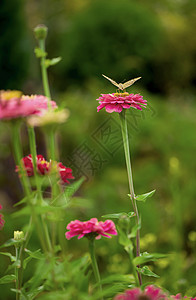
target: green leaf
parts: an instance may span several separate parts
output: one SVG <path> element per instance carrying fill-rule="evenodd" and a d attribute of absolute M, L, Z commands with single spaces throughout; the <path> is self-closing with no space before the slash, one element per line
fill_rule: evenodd
<path fill-rule="evenodd" d="M 150 254 L 146 252 L 142 253 L 139 257 L 135 257 L 133 260 L 133 262 L 135 266 L 151 261 L 155 261 L 160 258 L 164 258 L 168 256 L 166 254 L 162 254 L 156 253 Z"/>
<path fill-rule="evenodd" d="M 104 218 L 117 219 L 126 218 L 124 217 L 130 218 L 134 216 L 136 214 L 133 212 L 131 212 L 127 214 L 128 213 L 123 212 L 121 213 L 108 214 L 101 217 Z"/>
<path fill-rule="evenodd" d="M 103 218 L 118 219 L 120 219 L 122 217 L 126 217 L 127 215 L 128 214 L 123 212 L 121 213 L 108 214 L 101 217 Z"/>
<path fill-rule="evenodd" d="M 135 216 L 135 212 L 130 212 L 127 214 L 129 218 L 131 218 Z"/>
<path fill-rule="evenodd" d="M 85 178 L 83 175 L 81 178 L 72 184 L 66 187 L 64 194 L 67 198 L 70 198 L 80 187 L 85 180 Z"/>
<path fill-rule="evenodd" d="M 140 201 L 145 202 L 147 198 L 152 197 L 154 194 L 156 190 L 153 190 L 153 191 L 140 195 L 139 195 L 134 198 L 138 201 Z"/>
<path fill-rule="evenodd" d="M 12 239 L 11 239 L 7 241 L 2 245 L 1 244 L 0 248 L 13 246 L 14 244 L 14 246 L 18 244 L 19 242 L 19 241 Z M 20 242 L 25 241 L 25 239 L 21 239 Z"/>
<path fill-rule="evenodd" d="M 18 206 L 24 203 L 26 203 L 29 196 L 24 197 L 22 200 L 21 200 L 18 202 L 14 204 L 14 207 Z"/>
<path fill-rule="evenodd" d="M 62 57 L 58 57 L 51 59 L 46 59 L 45 61 L 45 65 L 47 69 L 49 66 L 57 65 L 55 64 L 59 63 L 62 59 Z"/>
<path fill-rule="evenodd" d="M 41 252 L 40 253 L 41 249 L 39 249 L 33 252 L 27 249 L 23 250 L 31 257 L 36 259 L 40 259 L 44 258 L 44 256 Z"/>
<path fill-rule="evenodd" d="M 132 249 L 133 245 L 132 247 L 132 243 L 131 241 L 122 229 L 118 226 L 117 225 L 117 229 L 119 238 L 119 242 L 122 246 L 127 247 L 131 247 Z"/>
<path fill-rule="evenodd" d="M 5 276 L 0 278 L 0 284 L 4 284 L 14 282 L 16 280 L 16 276 L 12 274 L 13 275 L 5 275 Z"/>
<path fill-rule="evenodd" d="M 148 266 L 144 266 L 141 268 L 137 268 L 138 272 L 141 273 L 141 274 L 146 276 L 159 278 L 160 276 L 151 271 Z"/>
<path fill-rule="evenodd" d="M 6 252 L 0 252 L 0 254 L 10 257 L 10 259 L 13 263 L 14 262 L 16 261 L 16 257 L 11 254 L 12 253 Z"/>
<path fill-rule="evenodd" d="M 24 251 L 30 256 L 26 258 L 25 259 L 23 265 L 24 270 L 25 269 L 28 263 L 34 258 L 34 259 L 38 259 L 39 260 L 44 258 L 44 255 L 40 253 L 41 250 L 39 249 L 34 252 L 31 251 L 25 248 Z"/>
<path fill-rule="evenodd" d="M 43 51 L 41 48 L 37 47 L 34 49 L 34 52 L 37 58 L 47 57 L 45 56 L 47 56 L 47 52 Z"/>
<path fill-rule="evenodd" d="M 84 182 L 85 178 L 83 175 L 79 180 L 76 181 L 72 184 L 66 187 L 64 191 L 61 196 L 62 197 L 58 197 L 53 200 L 52 204 L 58 205 L 65 206 L 65 208 L 69 205 L 70 205 L 69 201 L 70 199 L 74 194 L 80 187 L 83 182 Z M 72 199 L 73 201 L 73 198 Z"/>
<path fill-rule="evenodd" d="M 132 229 L 130 235 L 129 233 L 129 238 L 135 238 L 137 234 L 138 229 L 142 228 L 141 227 L 141 219 L 139 219 L 139 224 L 134 225 Z"/>

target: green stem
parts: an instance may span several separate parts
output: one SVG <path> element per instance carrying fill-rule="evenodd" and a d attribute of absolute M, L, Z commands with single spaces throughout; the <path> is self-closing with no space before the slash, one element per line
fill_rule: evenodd
<path fill-rule="evenodd" d="M 20 298 L 19 290 L 20 286 L 19 277 L 19 267 L 17 266 L 15 268 L 16 284 L 15 283 L 16 289 L 16 300 L 19 300 Z M 19 248 L 17 247 L 15 247 L 16 253 L 16 262 L 18 262 L 19 258 Z"/>
<path fill-rule="evenodd" d="M 43 84 L 44 92 L 46 96 L 46 98 L 47 96 L 49 100 L 48 103 L 48 108 L 52 107 L 50 106 L 50 102 L 51 96 L 48 80 L 47 70 L 45 62 L 45 58 L 44 55 L 41 59 L 41 63 L 40 61 L 41 67 L 42 78 Z M 45 52 L 45 41 L 46 40 L 42 39 L 40 40 L 39 41 L 39 46 L 42 51 Z"/>
<path fill-rule="evenodd" d="M 136 256 L 140 256 L 140 238 L 139 219 L 139 215 L 135 198 L 133 183 L 132 170 L 131 166 L 130 153 L 129 147 L 128 132 L 127 128 L 126 115 L 125 116 L 126 111 L 124 109 L 119 115 L 120 117 L 122 133 L 123 141 L 125 156 L 126 163 L 127 169 L 128 178 L 130 193 L 132 205 L 136 216 L 136 223 L 138 226 L 136 237 Z M 138 273 L 138 276 L 140 285 L 142 285 L 142 281 L 141 274 Z"/>
<path fill-rule="evenodd" d="M 28 127 L 29 140 L 30 146 L 30 151 L 32 156 L 33 166 L 34 176 L 37 190 L 38 194 L 38 199 L 40 205 L 42 201 L 42 199 L 41 186 L 39 180 L 37 172 L 37 158 L 36 143 L 35 132 L 33 127 Z"/>
<path fill-rule="evenodd" d="M 129 253 L 131 264 L 132 269 L 135 280 L 136 286 L 140 286 L 139 278 L 138 274 L 140 273 L 138 273 L 136 268 L 134 264 L 133 263 L 133 253 L 132 249 L 133 248 L 129 249 Z"/>
<path fill-rule="evenodd" d="M 25 173 L 23 164 L 22 164 L 21 160 L 23 156 L 20 138 L 20 128 L 21 124 L 20 121 L 17 121 L 12 124 L 11 125 L 11 136 L 13 147 L 14 156 L 16 165 L 20 166 L 19 167 L 19 173 L 21 176 L 20 178 L 24 192 L 27 197 L 27 201 L 29 202 L 29 197 L 31 193 L 31 191 L 28 179 Z"/>
<path fill-rule="evenodd" d="M 94 239 L 89 239 L 89 250 L 91 258 L 92 265 L 95 278 L 98 285 L 101 293 L 102 293 L 102 289 L 99 271 L 95 255 L 94 245 L 95 239 L 93 238 Z M 102 298 L 101 298 L 102 300 L 104 299 Z"/>
<path fill-rule="evenodd" d="M 57 154 L 55 150 L 57 149 L 55 146 L 55 130 L 52 126 L 51 128 L 49 128 L 46 134 L 47 148 L 48 159 L 50 159 L 54 162 L 57 158 Z M 42 79 L 43 87 L 45 96 L 48 98 L 48 109 L 52 109 L 51 102 L 50 104 L 51 96 L 50 89 L 48 79 L 47 68 L 45 62 L 46 62 L 45 57 L 44 55 L 41 59 L 40 63 L 41 67 Z M 52 198 L 54 199 L 58 196 L 59 192 L 57 182 L 53 181 L 52 184 Z M 53 247 L 53 249 L 56 241 L 56 225 L 53 225 L 52 243 Z M 43 53 L 45 52 L 45 38 L 43 39 L 39 39 L 39 46 Z M 47 234 L 48 244 L 49 247 L 49 244 L 51 249 L 51 244 L 49 241 L 49 234 Z M 46 226 L 45 229 L 46 231 Z"/>

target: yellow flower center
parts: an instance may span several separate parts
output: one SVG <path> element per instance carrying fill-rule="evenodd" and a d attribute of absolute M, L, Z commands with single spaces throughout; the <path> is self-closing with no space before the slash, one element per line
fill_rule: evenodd
<path fill-rule="evenodd" d="M 123 93 L 114 93 L 114 96 L 118 96 L 116 97 L 120 96 L 121 97 L 125 97 L 129 95 L 129 93 L 125 92 Z"/>
<path fill-rule="evenodd" d="M 6 101 L 8 101 L 13 98 L 20 98 L 22 96 L 22 92 L 21 91 L 13 90 L 14 91 L 9 90 L 5 91 L 4 90 L 0 91 L 0 99 Z"/>

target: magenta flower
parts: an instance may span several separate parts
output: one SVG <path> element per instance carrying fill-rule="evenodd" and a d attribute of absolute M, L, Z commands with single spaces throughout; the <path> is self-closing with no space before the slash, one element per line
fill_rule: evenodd
<path fill-rule="evenodd" d="M 48 98 L 44 96 L 40 95 L 25 96 L 25 95 L 21 96 L 21 93 L 16 91 L 0 91 L 0 119 L 8 120 L 10 119 L 21 118 L 26 117 L 30 115 L 42 115 L 42 113 L 48 109 Z M 50 101 L 52 108 L 56 108 L 57 106 L 55 102 L 54 101 Z"/>
<path fill-rule="evenodd" d="M 193 297 L 190 298 L 186 296 L 182 297 L 183 296 L 179 293 L 175 295 L 171 295 L 170 298 L 170 299 L 174 300 L 172 299 L 177 300 L 181 300 L 185 299 L 196 300 L 196 297 L 193 298 Z"/>
<path fill-rule="evenodd" d="M 147 105 L 147 101 L 142 99 L 144 97 L 139 94 L 129 94 L 126 92 L 122 93 L 102 94 L 100 95 L 103 95 L 96 100 L 98 100 L 100 105 L 97 108 L 98 113 L 101 109 L 105 107 L 107 113 L 117 112 L 119 113 L 124 109 L 128 109 L 131 107 L 135 108 L 139 110 L 142 110 L 142 107 L 144 107 Z"/>
<path fill-rule="evenodd" d="M 113 299 L 115 300 L 138 300 L 142 299 L 155 300 L 167 300 L 168 298 L 166 294 L 159 288 L 156 287 L 152 285 L 150 285 L 146 287 L 144 291 L 143 292 L 140 288 L 136 288 L 128 290 L 127 290 L 123 293 L 118 295 Z"/>
<path fill-rule="evenodd" d="M 4 226 L 4 224 L 5 222 L 2 214 L 0 214 L 0 231 Z M 2 209 L 2 205 L 0 203 L 0 211 Z"/>
<path fill-rule="evenodd" d="M 48 174 L 50 170 L 50 163 L 46 161 L 42 155 L 37 155 L 36 160 L 37 170 L 38 174 L 43 175 Z M 32 155 L 31 154 L 27 156 L 23 158 L 22 157 L 22 162 L 27 175 L 28 177 L 34 176 L 33 163 Z M 16 172 L 20 171 L 19 170 L 19 166 L 16 167 Z"/>
<path fill-rule="evenodd" d="M 65 167 L 60 161 L 60 163 L 49 161 L 51 162 L 46 161 L 44 157 L 41 155 L 37 155 L 36 160 L 37 173 L 40 175 L 49 175 L 54 169 L 57 173 L 58 172 L 62 184 L 64 183 L 68 183 L 69 185 L 69 179 L 74 179 L 73 175 L 72 174 L 72 169 L 70 168 Z M 27 176 L 30 177 L 34 176 L 33 163 L 32 155 L 31 154 L 23 158 L 22 159 L 22 163 Z M 19 166 L 16 166 L 16 172 L 19 172 L 20 168 Z"/>
<path fill-rule="evenodd" d="M 69 231 L 65 233 L 66 237 L 68 240 L 72 238 L 73 237 L 78 235 L 78 239 L 80 239 L 85 236 L 96 236 L 96 239 L 100 239 L 102 235 L 103 236 L 110 238 L 112 237 L 108 234 L 114 235 L 118 235 L 116 230 L 115 225 L 111 220 L 107 220 L 104 222 L 100 221 L 100 222 L 95 218 L 93 218 L 88 221 L 84 222 L 79 221 L 79 220 L 72 221 L 67 225 L 67 229 L 71 231 Z"/>
<path fill-rule="evenodd" d="M 62 163 L 58 163 L 58 171 L 60 175 L 62 183 L 70 183 L 68 179 L 74 179 L 73 175 L 72 174 L 72 169 L 70 168 L 65 167 Z"/>

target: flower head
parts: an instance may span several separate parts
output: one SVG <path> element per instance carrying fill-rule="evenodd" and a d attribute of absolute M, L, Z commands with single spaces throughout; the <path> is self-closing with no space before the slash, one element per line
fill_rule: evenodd
<path fill-rule="evenodd" d="M 156 287 L 152 285 L 150 285 L 146 287 L 144 291 L 143 292 L 140 288 L 136 288 L 128 290 L 127 290 L 123 293 L 118 295 L 113 299 L 116 300 L 167 300 L 168 298 L 166 294 L 159 288 Z"/>
<path fill-rule="evenodd" d="M 111 220 L 107 220 L 104 222 L 98 222 L 97 218 L 93 218 L 88 221 L 84 222 L 82 222 L 78 220 L 72 221 L 67 225 L 67 229 L 70 230 L 65 235 L 68 240 L 72 238 L 73 237 L 78 235 L 78 239 L 79 239 L 85 236 L 90 237 L 94 236 L 96 239 L 100 239 L 102 235 L 103 236 L 110 238 L 112 237 L 108 234 L 114 235 L 118 235 L 116 230 L 115 225 Z"/>
<path fill-rule="evenodd" d="M 22 93 L 18 91 L 0 91 L 0 119 L 8 120 L 17 118 L 21 118 L 26 117 L 32 115 L 42 115 L 44 111 L 48 109 L 48 98 L 44 96 L 40 95 L 25 96 L 24 94 L 22 97 Z M 50 101 L 51 105 L 54 108 L 58 107 L 54 101 Z"/>
<path fill-rule="evenodd" d="M 74 178 L 72 174 L 72 169 L 64 166 L 61 162 L 57 164 L 57 168 L 60 175 L 60 176 L 62 183 L 70 183 L 68 179 L 74 179 Z"/>
<path fill-rule="evenodd" d="M 96 108 L 98 112 L 105 107 L 107 113 L 117 112 L 119 113 L 124 109 L 128 109 L 131 107 L 135 108 L 139 110 L 142 110 L 142 107 L 144 107 L 147 105 L 147 101 L 142 99 L 144 97 L 139 94 L 129 94 L 126 92 L 122 93 L 102 94 L 100 95 L 102 96 L 97 99 L 98 100 L 100 105 Z"/>
<path fill-rule="evenodd" d="M 37 155 L 36 160 L 37 171 L 39 175 L 44 175 L 49 173 L 50 167 L 50 163 L 46 161 L 44 157 L 41 155 Z M 27 175 L 28 176 L 30 177 L 34 175 L 33 165 L 33 161 L 32 156 L 31 154 L 27 156 L 23 158 L 22 157 L 22 162 Z M 17 165 L 16 169 L 17 173 L 19 171 L 19 167 Z"/>
<path fill-rule="evenodd" d="M 74 179 L 73 175 L 72 174 L 72 169 L 65 166 L 60 162 L 60 163 L 55 162 L 51 161 L 50 162 L 46 161 L 44 157 L 41 155 L 37 155 L 36 160 L 37 173 L 40 175 L 50 175 L 53 171 L 57 172 L 61 180 L 61 184 L 66 183 L 70 184 L 69 179 Z M 23 158 L 22 159 L 22 164 L 26 173 L 27 176 L 30 177 L 34 176 L 33 163 L 32 155 L 31 154 Z M 20 171 L 20 167 L 18 166 L 16 166 L 16 172 L 18 172 Z"/>
<path fill-rule="evenodd" d="M 0 214 L 0 231 L 4 226 L 4 224 L 5 222 L 2 214 Z M 2 205 L 0 203 L 0 211 L 2 209 Z"/>
<path fill-rule="evenodd" d="M 21 241 L 19 240 L 24 239 L 24 232 L 22 231 L 14 231 L 14 240 Z"/>
<path fill-rule="evenodd" d="M 27 123 L 31 126 L 35 127 L 36 126 L 44 126 L 54 124 L 64 123 L 67 119 L 69 116 L 69 111 L 66 109 L 62 109 L 64 110 L 57 110 L 59 111 L 53 110 L 47 111 L 41 116 L 36 115 L 32 115 L 27 119 Z"/>

